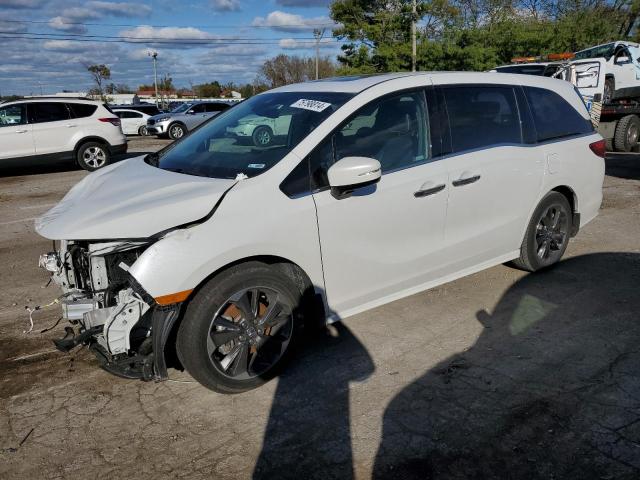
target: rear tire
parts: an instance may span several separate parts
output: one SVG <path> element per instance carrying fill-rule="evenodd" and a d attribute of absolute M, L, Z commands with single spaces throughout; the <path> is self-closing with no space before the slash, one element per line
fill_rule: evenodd
<path fill-rule="evenodd" d="M 211 279 L 202 287 L 188 305 L 183 319 L 178 330 L 176 347 L 179 359 L 189 373 L 203 386 L 220 393 L 240 393 L 260 386 L 275 376 L 282 368 L 302 336 L 303 319 L 301 306 L 302 294 L 294 282 L 277 269 L 259 262 L 249 262 L 232 267 Z"/>
<path fill-rule="evenodd" d="M 515 267 L 532 272 L 548 267 L 558 262 L 566 251 L 572 229 L 572 209 L 566 197 L 558 192 L 550 192 L 541 200 L 530 221 L 522 244 L 520 257 L 512 262 Z"/>
<path fill-rule="evenodd" d="M 105 144 L 97 142 L 88 142 L 81 145 L 77 150 L 76 159 L 78 165 L 82 168 L 88 171 L 94 171 L 104 167 L 110 163 L 111 157 L 108 147 Z"/>
<path fill-rule="evenodd" d="M 640 139 L 640 118 L 635 115 L 627 115 L 619 120 L 615 128 L 614 141 L 614 146 L 616 151 L 625 152 L 629 152 L 636 148 Z"/>

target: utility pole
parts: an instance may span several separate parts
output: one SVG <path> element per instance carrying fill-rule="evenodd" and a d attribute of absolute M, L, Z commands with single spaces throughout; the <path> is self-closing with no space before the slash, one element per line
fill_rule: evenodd
<path fill-rule="evenodd" d="M 155 97 L 155 101 L 157 107 L 158 105 L 158 91 L 157 70 L 157 57 L 158 53 L 154 51 L 152 52 L 148 52 L 148 55 L 152 57 L 153 61 L 154 73 Z"/>
<path fill-rule="evenodd" d="M 314 29 L 313 32 L 316 41 L 316 45 L 315 47 L 316 51 L 315 66 L 315 79 L 318 80 L 319 78 L 319 43 L 325 32 L 325 28 L 321 29 Z"/>
<path fill-rule="evenodd" d="M 412 5 L 411 31 L 412 43 L 412 72 L 416 72 L 416 28 L 417 6 L 417 0 L 413 0 Z"/>

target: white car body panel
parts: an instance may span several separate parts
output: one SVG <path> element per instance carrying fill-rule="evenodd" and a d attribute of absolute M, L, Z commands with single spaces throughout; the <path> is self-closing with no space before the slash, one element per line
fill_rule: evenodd
<path fill-rule="evenodd" d="M 227 191 L 213 215 L 202 223 L 171 232 L 148 248 L 128 271 L 153 298 L 195 288 L 218 270 L 234 262 L 257 256 L 279 256 L 300 266 L 327 304 L 330 319 L 342 318 L 517 257 L 520 242 L 529 219 L 539 200 L 552 188 L 564 184 L 574 191 L 583 226 L 596 214 L 602 198 L 603 160 L 589 150 L 588 144 L 601 138 L 597 134 L 532 146 L 502 146 L 452 156 L 418 166 L 383 174 L 374 194 L 337 200 L 327 191 L 290 199 L 278 189 L 281 182 L 334 128 L 362 106 L 387 93 L 434 84 L 468 83 L 540 86 L 558 92 L 588 120 L 588 113 L 570 83 L 553 79 L 510 74 L 472 73 L 438 73 L 430 74 L 393 74 L 350 81 L 313 82 L 282 87 L 274 91 L 330 91 L 359 93 L 316 128 L 276 165 L 259 176 L 235 182 L 183 175 L 156 169 L 136 159 L 88 176 L 37 224 L 38 232 L 49 238 L 68 239 L 140 238 L 204 217 Z M 479 172 L 482 181 L 455 192 L 449 182 L 468 172 Z M 412 193 L 428 183 L 446 182 L 445 189 L 432 197 L 415 198 Z M 550 174 L 548 154 L 559 155 Z M 89 195 L 98 195 L 88 203 Z"/>
<path fill-rule="evenodd" d="M 135 110 L 118 108 L 113 110 L 117 115 L 117 112 L 127 112 L 132 114 L 136 114 L 136 118 L 128 118 L 120 117 L 122 130 L 125 135 L 138 135 L 139 129 L 147 124 L 147 120 L 150 116 L 142 112 Z"/>

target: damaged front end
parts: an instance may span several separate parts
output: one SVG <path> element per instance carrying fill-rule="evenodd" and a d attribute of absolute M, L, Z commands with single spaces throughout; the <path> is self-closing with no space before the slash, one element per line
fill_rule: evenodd
<path fill-rule="evenodd" d="M 67 352 L 81 344 L 87 345 L 96 355 L 104 369 L 121 377 L 148 380 L 164 380 L 168 378 L 165 348 L 169 335 L 180 311 L 180 304 L 161 305 L 144 290 L 129 273 L 129 269 L 152 242 L 137 241 L 101 242 L 79 241 L 61 241 L 57 250 L 40 256 L 39 266 L 51 272 L 53 281 L 65 292 L 60 301 L 64 317 L 72 325 L 65 328 L 66 336 L 53 342 L 60 351 Z"/>

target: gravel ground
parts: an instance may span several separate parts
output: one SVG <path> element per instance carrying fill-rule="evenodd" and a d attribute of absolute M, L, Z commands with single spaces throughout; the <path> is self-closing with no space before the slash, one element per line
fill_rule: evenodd
<path fill-rule="evenodd" d="M 347 319 L 313 338 L 280 378 L 257 390 L 236 396 L 220 396 L 193 383 L 186 373 L 170 370 L 171 382 L 153 383 L 125 380 L 106 374 L 85 349 L 68 355 L 53 350 L 50 339 L 61 336 L 63 325 L 41 334 L 59 318 L 56 308 L 35 313 L 35 332 L 25 335 L 28 324 L 24 306 L 48 302 L 58 294 L 54 287 L 45 288 L 47 274 L 36 267 L 38 254 L 47 251 L 51 244 L 34 233 L 32 219 L 49 208 L 86 173 L 64 166 L 0 172 L 0 459 L 0 478 L 209 478 L 224 479 L 247 478 L 501 478 L 640 479 L 640 294 L 640 157 L 623 155 L 608 159 L 602 213 L 571 242 L 565 260 L 554 269 L 531 276 L 503 265 Z M 166 143 L 148 139 L 131 139 L 130 150 L 147 153 Z"/>

